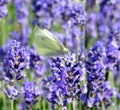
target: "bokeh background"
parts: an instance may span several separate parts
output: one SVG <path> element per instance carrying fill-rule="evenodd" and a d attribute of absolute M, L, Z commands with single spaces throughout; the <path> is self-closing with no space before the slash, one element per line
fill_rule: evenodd
<path fill-rule="evenodd" d="M 0 110 L 120 110 L 120 0 L 1 0 L 0 3 Z M 57 56 L 50 57 L 40 56 L 34 48 L 33 44 L 34 38 L 34 29 L 37 25 L 42 28 L 45 28 L 55 35 L 62 42 L 64 46 L 70 50 L 69 54 L 62 56 Z"/>

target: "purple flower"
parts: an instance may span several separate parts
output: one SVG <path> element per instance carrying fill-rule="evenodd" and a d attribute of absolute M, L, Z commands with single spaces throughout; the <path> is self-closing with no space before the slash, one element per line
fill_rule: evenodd
<path fill-rule="evenodd" d="M 8 13 L 7 6 L 5 5 L 1 6 L 0 7 L 0 18 L 4 18 L 7 17 Z"/>
<path fill-rule="evenodd" d="M 112 103 L 113 105 L 113 98 L 116 94 L 116 89 L 111 87 L 110 82 L 109 81 L 103 82 L 97 86 L 99 86 L 99 88 L 98 88 L 94 91 L 92 91 L 91 97 L 90 95 L 87 99 L 86 105 L 91 108 L 91 107 L 96 106 L 101 106 L 102 103 L 104 103 L 106 108 L 110 106 Z"/>
<path fill-rule="evenodd" d="M 23 86 L 22 90 L 24 95 L 25 101 L 28 107 L 30 107 L 36 104 L 37 102 L 37 98 L 40 94 L 40 90 L 38 86 L 35 86 L 37 85 L 33 82 L 28 82 L 28 81 L 24 83 Z"/>
<path fill-rule="evenodd" d="M 10 32 L 10 37 L 11 39 L 15 39 L 15 40 L 20 42 L 23 41 L 22 35 L 23 34 L 19 32 L 15 30 L 16 31 Z"/>
<path fill-rule="evenodd" d="M 71 102 L 73 98 L 79 99 L 83 93 L 86 93 L 86 89 L 85 91 L 86 86 L 79 88 L 78 87 L 80 83 L 80 82 L 84 81 L 85 70 L 84 67 L 80 66 L 81 64 L 79 61 L 77 64 L 76 59 L 76 55 L 74 54 L 70 55 L 65 56 L 67 57 L 60 58 L 60 57 L 53 59 L 52 60 L 50 64 L 51 64 L 52 73 L 49 77 L 44 79 L 43 82 L 43 88 L 47 94 L 47 96 L 45 93 L 45 96 L 51 103 L 59 105 L 66 106 Z"/>
<path fill-rule="evenodd" d="M 12 99 L 13 100 L 17 99 L 20 95 L 20 93 L 15 87 L 8 85 L 7 85 L 6 89 L 4 88 L 2 88 L 2 90 L 8 98 Z"/>
<path fill-rule="evenodd" d="M 89 15 L 87 21 L 88 21 L 86 25 L 86 33 L 90 35 L 92 36 L 90 37 L 96 38 L 98 33 L 97 32 L 96 28 L 97 18 L 98 15 L 95 13 L 89 13 Z"/>
<path fill-rule="evenodd" d="M 50 28 L 52 25 L 54 21 L 55 23 L 55 19 L 58 20 L 60 16 L 58 15 L 60 15 L 59 12 L 59 5 L 60 1 L 58 0 L 45 0 L 47 1 L 41 0 L 35 0 L 37 1 L 33 1 L 33 5 L 34 7 L 33 12 L 34 10 L 35 14 L 34 24 L 37 25 L 39 24 L 46 27 L 46 28 Z"/>
<path fill-rule="evenodd" d="M 9 3 L 11 0 L 1 0 L 0 3 L 0 5 L 4 5 Z"/>
<path fill-rule="evenodd" d="M 1 0 L 0 3 L 0 18 L 4 18 L 7 17 L 8 13 L 7 4 L 11 1 L 9 0 Z"/>
<path fill-rule="evenodd" d="M 43 64 L 42 58 L 37 54 L 33 48 L 31 48 L 30 51 L 30 66 L 34 73 L 37 78 L 42 76 L 43 74 L 44 72 L 45 74 L 45 66 Z"/>
<path fill-rule="evenodd" d="M 18 42 L 14 40 L 13 39 L 12 44 L 11 43 L 8 49 L 7 47 L 7 52 L 5 56 L 4 63 L 5 80 L 10 81 L 8 82 L 14 81 L 18 81 L 25 77 L 25 74 L 23 72 L 27 67 L 28 69 L 29 63 L 29 55 L 25 50 L 20 43 L 21 42 Z"/>
<path fill-rule="evenodd" d="M 60 12 L 63 23 L 66 22 L 68 22 L 69 21 L 71 16 L 71 12 L 73 8 L 73 5 L 71 1 L 67 0 L 66 1 L 62 0 L 61 3 L 60 8 Z"/>
<path fill-rule="evenodd" d="M 27 6 L 24 1 L 23 3 L 21 0 L 15 0 L 14 4 L 15 4 L 16 11 L 16 15 L 18 19 L 18 23 L 23 24 L 24 26 L 24 24 L 28 23 L 27 17 L 28 19 L 29 16 L 29 11 L 28 11 L 26 6 Z M 29 1 L 30 0 L 28 0 L 28 1 Z"/>
<path fill-rule="evenodd" d="M 85 11 L 83 6 L 79 4 L 74 4 L 73 7 L 72 11 L 70 16 L 73 24 L 82 26 L 86 25 L 87 17 L 87 13 Z"/>
<path fill-rule="evenodd" d="M 88 90 L 86 95 L 85 97 L 87 98 L 82 99 L 85 101 L 85 105 L 91 108 L 92 107 L 97 106 L 97 107 L 102 105 L 102 103 L 104 103 L 106 108 L 110 106 L 113 102 L 113 98 L 116 94 L 116 92 L 115 88 L 112 88 L 109 81 L 105 81 L 105 73 L 106 67 L 104 63 L 105 63 L 104 61 L 106 56 L 106 52 L 102 43 L 100 42 L 98 42 L 90 51 L 88 55 L 88 61 L 86 62 L 87 78 L 87 88 Z"/>
<path fill-rule="evenodd" d="M 108 69 L 112 69 L 117 63 L 120 59 L 119 55 L 120 57 L 120 53 L 119 46 L 118 47 L 117 42 L 113 41 L 112 41 L 108 44 L 107 51 L 107 59 L 106 64 L 107 62 L 107 67 Z"/>
<path fill-rule="evenodd" d="M 87 99 L 86 105 L 91 108 L 92 107 L 94 106 L 95 100 L 94 98 L 90 97 L 91 98 Z"/>
<path fill-rule="evenodd" d="M 19 39 L 19 42 L 21 42 L 26 46 L 27 44 L 27 47 L 29 43 L 29 39 L 31 30 L 29 26 L 29 12 L 30 0 L 27 1 L 15 0 L 14 3 L 16 11 L 16 15 L 18 22 L 18 26 L 17 33 L 18 35 L 17 36 L 13 36 L 16 37 L 16 38 L 14 39 Z M 20 36 L 18 38 L 17 37 L 18 36 Z"/>

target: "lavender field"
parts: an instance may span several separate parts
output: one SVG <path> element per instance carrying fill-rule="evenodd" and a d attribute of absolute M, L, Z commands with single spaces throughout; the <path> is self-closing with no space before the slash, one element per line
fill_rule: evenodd
<path fill-rule="evenodd" d="M 0 0 L 0 110 L 120 110 L 120 0 Z M 41 31 L 35 30 L 36 28 L 43 29 L 43 35 Z M 33 46 L 37 44 L 37 48 Z"/>

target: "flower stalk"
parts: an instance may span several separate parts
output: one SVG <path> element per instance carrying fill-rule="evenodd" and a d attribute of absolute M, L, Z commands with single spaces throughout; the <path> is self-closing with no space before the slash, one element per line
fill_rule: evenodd
<path fill-rule="evenodd" d="M 72 102 L 73 110 L 76 110 L 76 100 L 74 98 Z"/>
<path fill-rule="evenodd" d="M 11 100 L 10 103 L 11 101 L 10 106 L 10 110 L 14 110 L 14 100 L 12 98 Z"/>
<path fill-rule="evenodd" d="M 0 44 L 2 47 L 5 43 L 6 37 L 6 27 L 5 29 L 6 25 L 6 19 L 0 19 L 0 31 L 1 29 L 0 34 Z"/>

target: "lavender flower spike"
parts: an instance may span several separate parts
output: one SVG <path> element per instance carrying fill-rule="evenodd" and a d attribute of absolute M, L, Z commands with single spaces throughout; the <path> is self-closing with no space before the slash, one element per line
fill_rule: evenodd
<path fill-rule="evenodd" d="M 4 18 L 7 17 L 8 13 L 7 4 L 11 1 L 9 0 L 1 0 L 0 3 L 0 18 Z"/>
<path fill-rule="evenodd" d="M 82 94 L 86 93 L 85 90 L 86 86 L 79 88 L 80 85 L 79 85 L 81 81 L 84 81 L 85 69 L 84 67 L 80 66 L 81 64 L 82 66 L 81 62 L 76 62 L 76 54 L 68 55 L 63 58 L 57 57 L 59 58 L 53 59 L 52 58 L 51 66 L 52 70 L 52 74 L 47 78 L 43 80 L 43 88 L 45 93 L 45 97 L 53 104 L 56 104 L 60 106 L 66 106 L 70 103 L 71 103 L 73 98 L 77 100 L 79 100 Z"/>
<path fill-rule="evenodd" d="M 22 91 L 23 91 L 24 96 L 26 104 L 26 108 L 27 106 L 28 108 L 36 104 L 37 102 L 37 98 L 40 94 L 40 90 L 38 86 L 36 86 L 34 82 L 32 82 L 26 81 L 23 85 Z"/>
<path fill-rule="evenodd" d="M 5 80 L 10 81 L 8 82 L 14 81 L 18 81 L 25 77 L 25 74 L 23 72 L 25 69 L 29 67 L 29 56 L 28 52 L 27 54 L 25 50 L 20 43 L 20 42 L 15 41 L 17 40 L 13 40 L 12 43 L 8 49 L 6 55 L 5 54 L 4 64 Z"/>

